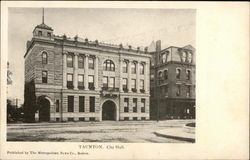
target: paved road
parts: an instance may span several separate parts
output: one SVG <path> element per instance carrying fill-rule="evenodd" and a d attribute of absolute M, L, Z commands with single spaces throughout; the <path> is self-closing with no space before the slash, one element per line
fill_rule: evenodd
<path fill-rule="evenodd" d="M 160 130 L 168 128 L 173 128 L 180 129 L 185 124 L 190 122 L 194 122 L 194 120 L 170 120 L 168 121 L 161 121 L 157 123 L 156 121 L 120 121 L 116 122 L 114 121 L 92 122 L 78 122 L 56 123 L 50 123 L 18 124 L 12 124 L 8 125 L 7 130 L 7 140 L 10 141 L 57 141 L 80 142 L 114 142 L 131 143 L 135 142 L 140 143 L 146 142 L 153 143 L 187 143 L 184 141 L 176 140 L 158 136 L 154 134 L 154 132 Z"/>

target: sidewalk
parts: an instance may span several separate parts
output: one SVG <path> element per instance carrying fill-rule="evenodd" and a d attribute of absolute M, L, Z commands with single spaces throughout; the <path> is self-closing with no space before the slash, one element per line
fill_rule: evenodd
<path fill-rule="evenodd" d="M 195 141 L 195 134 L 196 133 L 188 131 L 190 130 L 189 126 L 188 128 L 186 127 L 182 127 L 184 128 L 170 128 L 158 131 L 157 131 L 154 133 L 158 136 L 166 137 L 167 138 L 171 138 L 173 139 L 186 141 L 194 143 Z M 195 128 L 194 129 L 195 131 Z"/>

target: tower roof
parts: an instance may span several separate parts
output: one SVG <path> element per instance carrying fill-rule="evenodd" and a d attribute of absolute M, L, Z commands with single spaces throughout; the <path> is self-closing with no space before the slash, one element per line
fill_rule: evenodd
<path fill-rule="evenodd" d="M 36 26 L 35 28 L 39 28 L 43 29 L 52 30 L 53 32 L 53 29 L 45 24 L 43 23 L 41 24 Z"/>

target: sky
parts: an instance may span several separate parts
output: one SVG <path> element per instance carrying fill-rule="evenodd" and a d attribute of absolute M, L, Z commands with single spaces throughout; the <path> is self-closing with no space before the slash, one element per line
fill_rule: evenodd
<path fill-rule="evenodd" d="M 55 35 L 61 35 L 65 34 L 70 37 L 77 35 L 82 38 L 87 38 L 92 41 L 97 40 L 104 43 L 131 45 L 135 47 L 141 46 L 145 47 L 150 45 L 152 41 L 161 40 L 162 48 L 163 49 L 169 46 L 177 46 L 182 47 L 189 44 L 195 47 L 195 20 L 196 11 L 192 9 L 139 9 L 91 8 L 45 8 L 44 10 L 45 24 L 53 28 Z M 26 49 L 26 42 L 32 38 L 32 32 L 36 25 L 41 24 L 42 20 L 42 8 L 9 8 L 8 17 L 8 60 L 10 64 L 10 69 L 12 73 L 12 85 L 8 86 L 8 98 L 19 98 L 23 102 L 24 92 L 24 56 Z"/>

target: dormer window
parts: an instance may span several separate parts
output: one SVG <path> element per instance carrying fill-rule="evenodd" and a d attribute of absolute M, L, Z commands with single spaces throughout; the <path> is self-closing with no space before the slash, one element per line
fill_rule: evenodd
<path fill-rule="evenodd" d="M 42 31 L 38 31 L 38 36 L 42 36 Z"/>
<path fill-rule="evenodd" d="M 51 33 L 49 31 L 47 34 L 48 37 L 51 37 Z"/>

